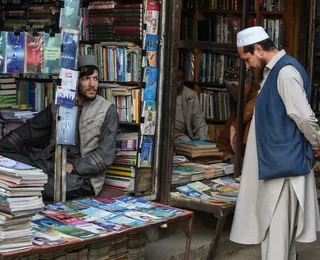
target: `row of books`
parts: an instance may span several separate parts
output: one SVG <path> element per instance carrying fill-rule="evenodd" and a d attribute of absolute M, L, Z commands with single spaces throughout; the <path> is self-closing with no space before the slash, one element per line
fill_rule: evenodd
<path fill-rule="evenodd" d="M 198 181 L 189 183 L 186 185 L 177 187 L 176 190 L 178 191 L 171 192 L 171 197 L 180 200 L 194 201 L 199 202 L 221 206 L 235 205 L 237 201 L 238 192 L 239 188 L 239 180 L 231 177 L 222 177 L 217 179 Z"/>
<path fill-rule="evenodd" d="M 270 38 L 274 41 L 275 45 L 278 49 L 282 49 L 283 47 L 283 23 L 281 19 L 274 19 L 266 18 L 264 19 L 263 20 L 263 25 L 267 32 Z"/>
<path fill-rule="evenodd" d="M 200 92 L 200 98 L 199 96 L 201 108 L 204 114 L 205 118 L 217 120 L 227 120 L 231 114 L 231 103 L 230 96 L 227 91 L 226 89 L 212 88 L 211 87 L 211 91 Z"/>
<path fill-rule="evenodd" d="M 198 3 L 198 8 L 201 9 L 220 10 L 228 10 L 237 11 L 242 10 L 242 0 L 199 0 Z"/>
<path fill-rule="evenodd" d="M 175 144 L 174 149 L 174 150 L 177 154 L 184 155 L 191 158 L 208 157 L 214 157 L 221 158 L 222 154 L 219 150 L 215 143 L 207 141 L 185 141 Z"/>

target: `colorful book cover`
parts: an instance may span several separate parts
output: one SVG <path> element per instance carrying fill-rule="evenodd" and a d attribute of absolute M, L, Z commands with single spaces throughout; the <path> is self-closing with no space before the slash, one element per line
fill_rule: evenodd
<path fill-rule="evenodd" d="M 78 204 L 79 203 L 102 209 L 107 211 L 116 212 L 121 212 L 127 210 L 125 207 L 121 206 L 123 203 L 114 199 L 109 199 L 107 203 L 107 201 L 104 201 L 103 203 L 97 200 L 88 199 L 87 197 L 87 199 L 83 199 L 75 200 Z"/>
<path fill-rule="evenodd" d="M 60 69 L 61 46 L 61 34 L 57 33 L 56 33 L 53 38 L 49 33 L 45 33 L 44 53 L 43 70 L 44 73 L 50 73 L 55 74 L 59 73 Z"/>
<path fill-rule="evenodd" d="M 93 222 L 94 224 L 102 227 L 110 233 L 113 232 L 121 231 L 126 229 L 126 226 L 119 224 L 113 223 L 109 221 L 102 220 L 98 220 Z"/>
<path fill-rule="evenodd" d="M 41 73 L 42 71 L 43 54 L 44 46 L 44 35 L 41 33 L 35 36 L 29 33 L 25 33 L 26 41 L 26 54 L 25 63 L 26 61 L 25 72 L 28 73 Z"/>
<path fill-rule="evenodd" d="M 79 71 L 72 70 L 64 68 L 61 68 L 60 74 L 59 78 L 61 79 L 61 85 L 57 86 L 55 103 L 58 105 L 63 106 L 70 108 L 71 108 L 75 105 L 76 93 L 77 85 L 78 81 Z"/>
<path fill-rule="evenodd" d="M 59 144 L 66 145 L 75 145 L 75 137 L 76 123 L 77 119 L 78 107 L 76 106 L 69 108 L 60 105 L 59 109 L 59 113 L 60 119 L 58 122 L 58 126 L 57 131 L 58 139 L 57 143 Z"/>
<path fill-rule="evenodd" d="M 145 222 L 158 222 L 162 220 L 162 218 L 139 211 L 126 211 L 128 212 L 124 212 L 124 215 L 130 218 Z"/>
<path fill-rule="evenodd" d="M 64 3 L 64 8 L 61 8 L 60 15 L 60 20 L 59 24 L 60 28 L 78 29 L 79 19 L 79 15 L 80 1 L 69 0 L 65 0 Z"/>
<path fill-rule="evenodd" d="M 89 208 L 89 206 L 77 203 L 73 201 L 65 201 L 67 202 L 63 202 L 61 203 L 71 209 L 78 211 L 79 211 Z"/>
<path fill-rule="evenodd" d="M 6 53 L 7 43 L 7 32 L 1 31 L 0 34 L 0 73 L 6 73 L 6 68 L 5 64 L 7 63 L 7 57 Z"/>
<path fill-rule="evenodd" d="M 70 208 L 66 205 L 60 202 L 52 204 L 49 204 L 45 206 L 45 210 L 54 211 L 52 212 L 57 212 L 74 213 L 78 211 L 75 210 Z"/>
<path fill-rule="evenodd" d="M 205 194 L 203 194 L 199 192 L 188 186 L 181 186 L 176 188 L 178 191 L 186 195 L 187 196 L 198 199 L 205 200 L 209 200 L 213 198 Z"/>
<path fill-rule="evenodd" d="M 157 67 L 158 61 L 158 39 L 159 39 L 158 35 L 146 34 L 145 39 L 145 43 L 144 48 L 146 51 L 146 66 L 155 67 Z"/>
<path fill-rule="evenodd" d="M 34 232 L 32 239 L 32 243 L 39 245 L 44 246 L 56 245 L 61 244 L 64 242 L 62 238 L 59 236 L 54 236 L 41 232 Z"/>
<path fill-rule="evenodd" d="M 158 34 L 159 15 L 160 9 L 160 5 L 159 1 L 153 0 L 146 0 L 146 8 L 145 13 L 144 22 L 146 25 L 146 32 L 150 34 Z"/>
<path fill-rule="evenodd" d="M 65 226 L 54 226 L 53 228 L 58 231 L 64 234 L 76 237 L 80 239 L 87 239 L 92 238 L 97 236 L 99 235 L 92 232 L 82 229 L 73 226 L 67 225 L 63 225 Z"/>
<path fill-rule="evenodd" d="M 7 65 L 6 69 L 7 73 L 24 73 L 25 55 L 25 35 L 22 31 L 18 36 L 17 34 L 16 36 L 14 32 L 8 32 L 7 35 L 7 50 L 6 48 L 7 56 Z"/>
<path fill-rule="evenodd" d="M 142 208 L 138 209 L 139 211 L 150 214 L 151 215 L 159 217 L 171 217 L 184 213 L 184 211 L 179 209 L 167 207 L 161 206 L 155 206 L 157 207 L 147 208 Z"/>
<path fill-rule="evenodd" d="M 75 30 L 67 29 L 62 29 L 62 43 L 61 64 L 61 68 L 77 69 L 77 59 L 78 47 L 79 35 L 79 31 Z"/>
<path fill-rule="evenodd" d="M 155 135 L 156 123 L 157 106 L 156 102 L 152 101 L 144 101 L 143 104 L 142 109 L 142 113 L 141 117 L 143 118 L 143 123 L 139 124 L 141 125 L 141 133 L 144 135 Z"/>
<path fill-rule="evenodd" d="M 150 201 L 141 199 L 136 197 L 127 196 L 125 195 L 126 196 L 116 197 L 116 200 L 121 201 L 127 204 L 128 205 L 127 208 L 130 209 L 147 208 L 148 208 L 152 207 L 152 203 Z"/>
<path fill-rule="evenodd" d="M 83 224 L 87 223 L 85 221 L 70 214 L 63 212 L 57 212 L 53 213 L 47 213 L 46 216 L 62 223 L 67 224 L 65 225 L 70 225 L 74 226 L 79 224 Z"/>
<path fill-rule="evenodd" d="M 144 90 L 143 99 L 145 101 L 156 101 L 157 93 L 158 75 L 158 68 L 154 67 L 146 67 L 145 70 L 145 78 L 144 82 L 146 83 L 146 86 Z"/>
<path fill-rule="evenodd" d="M 140 144 L 141 151 L 139 154 L 138 167 L 152 167 L 153 158 L 154 144 L 154 136 L 143 136 L 141 139 L 141 146 Z"/>
<path fill-rule="evenodd" d="M 140 220 L 133 219 L 122 215 L 116 215 L 116 216 L 109 219 L 110 222 L 122 225 L 129 226 L 141 226 L 145 225 L 145 222 Z"/>
<path fill-rule="evenodd" d="M 99 219 L 103 219 L 105 218 L 107 219 L 111 217 L 115 216 L 115 214 L 102 209 L 97 208 L 93 207 L 89 207 L 89 208 L 81 210 L 80 212 L 91 217 L 89 220 L 87 218 L 86 221 L 91 221 L 91 218 L 94 221 Z"/>

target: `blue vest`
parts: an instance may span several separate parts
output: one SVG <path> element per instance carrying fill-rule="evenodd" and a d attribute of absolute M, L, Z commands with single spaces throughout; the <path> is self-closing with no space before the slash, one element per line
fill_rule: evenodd
<path fill-rule="evenodd" d="M 315 160 L 310 143 L 305 138 L 303 134 L 299 129 L 294 121 L 288 116 L 283 102 L 278 92 L 277 85 L 278 73 L 285 65 L 292 65 L 297 69 L 303 79 L 304 87 L 308 101 L 310 102 L 310 95 L 309 80 L 307 74 L 301 64 L 292 57 L 288 55 L 284 55 L 276 64 L 272 69 L 266 80 L 262 89 L 259 94 L 255 104 L 255 118 L 256 136 L 258 160 L 259 176 L 259 180 L 267 179 L 300 176 L 310 173 L 309 162 L 311 162 L 311 167 L 314 166 Z"/>

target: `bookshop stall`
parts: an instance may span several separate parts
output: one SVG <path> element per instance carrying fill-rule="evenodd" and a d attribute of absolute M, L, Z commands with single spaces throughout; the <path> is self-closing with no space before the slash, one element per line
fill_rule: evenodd
<path fill-rule="evenodd" d="M 249 26 L 260 25 L 264 27 L 278 49 L 282 49 L 299 60 L 306 56 L 305 48 L 300 38 L 307 36 L 304 32 L 305 28 L 300 23 L 302 17 L 308 17 L 302 11 L 308 8 L 303 1 L 278 0 L 274 1 L 259 1 L 255 0 L 241 1 L 227 1 L 177 0 L 170 10 L 168 34 L 175 35 L 169 39 L 168 64 L 172 67 L 177 68 L 175 72 L 166 71 L 165 78 L 166 85 L 171 86 L 165 94 L 163 110 L 167 121 L 173 124 L 163 127 L 163 141 L 164 145 L 162 167 L 163 171 L 161 191 L 161 201 L 180 208 L 211 213 L 218 220 L 207 259 L 213 259 L 227 216 L 234 212 L 240 180 L 241 168 L 241 162 L 243 154 L 243 130 L 244 88 L 246 77 L 244 64 L 239 60 L 236 47 L 236 35 L 241 29 Z M 182 67 L 184 78 L 184 87 L 192 89 L 198 94 L 200 105 L 208 127 L 210 142 L 197 142 L 191 141 L 175 143 L 174 136 L 174 124 L 176 115 L 177 79 L 177 69 Z M 232 161 L 228 161 L 218 145 L 221 132 L 225 131 L 228 120 L 234 112 L 236 119 L 236 152 Z M 235 105 L 227 89 L 225 71 L 234 67 L 240 68 L 237 79 L 239 87 L 238 98 Z M 253 77 L 250 83 L 254 83 Z M 297 9 L 296 6 L 304 7 Z"/>
<path fill-rule="evenodd" d="M 185 220 L 186 224 L 186 238 L 185 259 L 189 259 L 189 254 L 193 220 L 193 212 L 153 202 L 158 196 L 159 157 L 158 148 L 160 142 L 158 110 L 162 101 L 162 67 L 164 60 L 163 48 L 160 44 L 163 40 L 166 9 L 171 3 L 149 0 L 125 1 L 96 1 L 92 0 L 72 1 L 37 0 L 33 1 L 17 0 L 2 0 L 0 10 L 0 102 L 0 132 L 3 137 L 35 116 L 51 104 L 57 107 L 54 156 L 55 162 L 54 202 L 43 201 L 42 192 L 48 179 L 46 172 L 38 167 L 1 155 L 0 160 L 0 222 L 1 228 L 0 259 L 143 259 L 147 240 L 145 231 L 154 227 L 165 227 L 168 223 Z M 113 103 L 116 107 L 120 122 L 116 143 L 116 157 L 114 162 L 105 172 L 104 186 L 99 196 L 80 198 L 66 201 L 66 165 L 69 148 L 76 144 L 77 94 L 79 71 L 77 71 L 77 58 L 83 54 L 96 55 L 99 71 L 99 95 Z M 92 125 L 99 123 L 91 120 Z"/>

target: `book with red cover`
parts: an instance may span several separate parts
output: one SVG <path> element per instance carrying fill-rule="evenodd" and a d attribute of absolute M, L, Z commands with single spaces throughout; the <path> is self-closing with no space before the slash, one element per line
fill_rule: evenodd
<path fill-rule="evenodd" d="M 41 73 L 42 71 L 43 56 L 44 44 L 44 35 L 41 33 L 35 36 L 31 35 L 30 33 L 26 33 L 26 60 L 25 58 L 26 66 L 26 73 Z"/>

